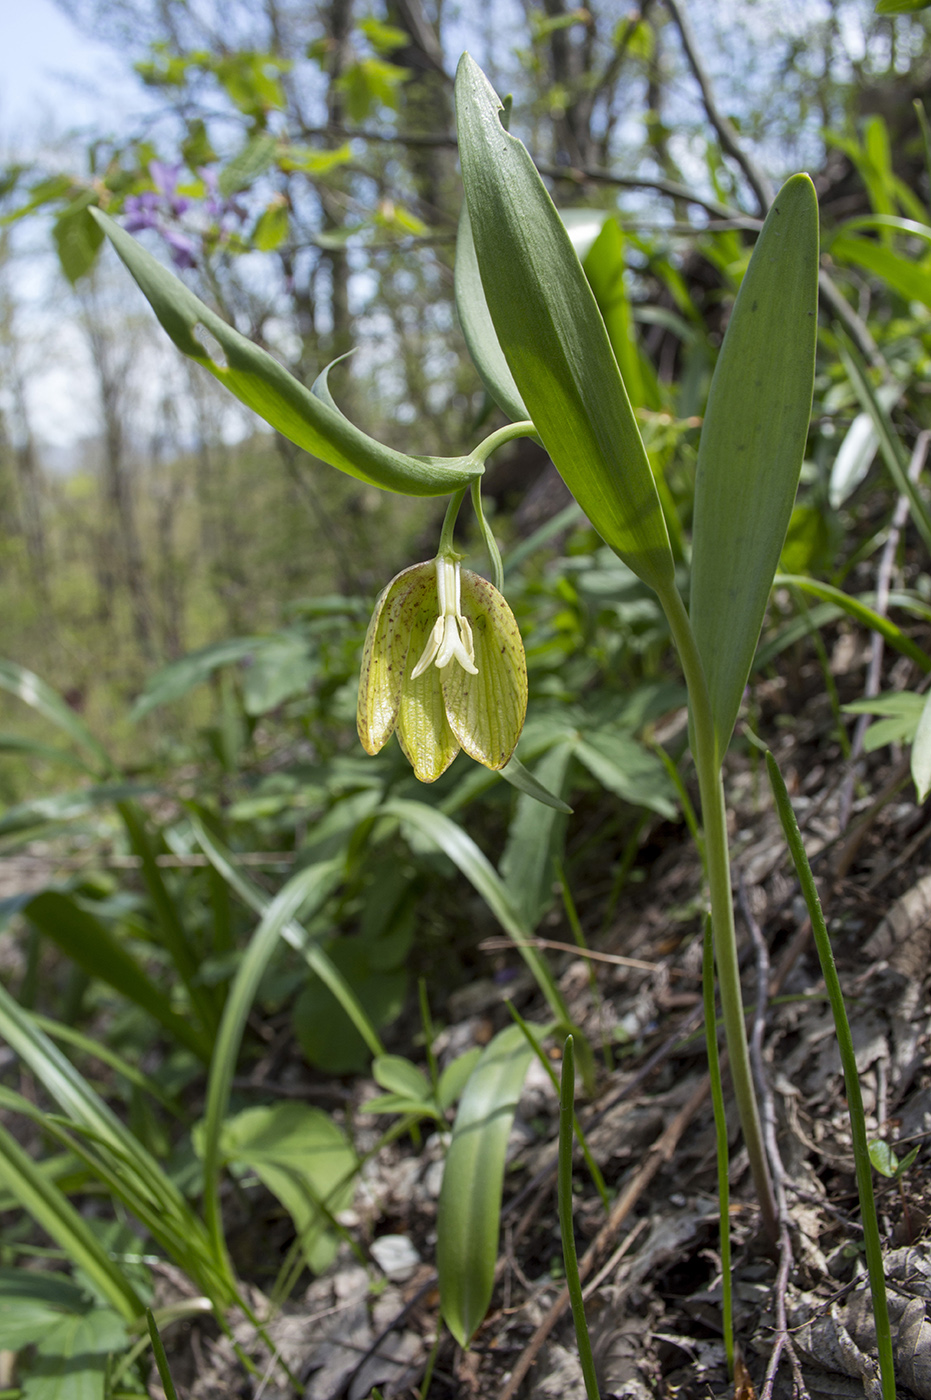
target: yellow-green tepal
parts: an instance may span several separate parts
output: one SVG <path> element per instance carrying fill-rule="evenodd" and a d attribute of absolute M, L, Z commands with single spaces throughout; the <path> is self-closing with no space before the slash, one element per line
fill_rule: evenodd
<path fill-rule="evenodd" d="M 434 782 L 452 762 L 460 748 L 490 769 L 502 769 L 512 756 L 524 722 L 527 700 L 526 660 L 516 620 L 503 596 L 487 580 L 461 567 L 456 558 L 443 556 L 408 568 L 394 578 L 381 593 L 366 635 L 360 681 L 357 718 L 360 740 L 368 753 L 376 754 L 396 729 L 401 747 L 421 782 Z"/>

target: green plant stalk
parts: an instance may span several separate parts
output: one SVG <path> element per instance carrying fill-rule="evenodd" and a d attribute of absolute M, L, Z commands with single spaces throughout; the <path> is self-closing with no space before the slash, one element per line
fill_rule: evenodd
<path fill-rule="evenodd" d="M 146 1308 L 146 1320 L 154 1356 L 160 1380 L 166 1396 L 166 1400 L 178 1400 L 177 1395 L 170 1372 L 164 1346 L 151 1308 Z"/>
<path fill-rule="evenodd" d="M 573 1109 L 573 1130 L 579 1141 L 588 1170 L 607 1214 L 610 1206 L 607 1188 L 601 1171 L 592 1155 L 580 1123 Z M 561 1087 L 555 1073 L 542 1047 L 533 1036 L 527 1023 L 511 1001 L 507 1000 L 505 1004 L 512 1018 L 520 1028 L 538 1061 L 546 1072 L 558 1096 Z"/>
<path fill-rule="evenodd" d="M 888 1312 L 881 1244 L 873 1190 L 872 1171 L 856 1058 L 841 987 L 817 889 L 785 782 L 771 752 L 767 749 L 765 758 L 776 805 L 804 897 L 833 1014 L 848 1103 L 848 1109 L 877 1343 L 883 1400 L 895 1400 L 896 1390 L 891 1333 Z"/>
<path fill-rule="evenodd" d="M 558 1153 L 558 1208 L 566 1281 L 573 1317 L 579 1354 L 588 1400 L 601 1400 L 585 1313 L 574 1234 L 572 1207 L 572 1164 L 575 1078 L 574 1071 L 573 1038 L 570 1034 L 565 1041 L 560 1090 L 559 1144 Z"/>
<path fill-rule="evenodd" d="M 706 1042 L 715 1128 L 720 1228 L 720 1246 L 722 1281 L 722 1320 L 728 1375 L 732 1377 L 734 1372 L 734 1348 L 729 1209 L 729 1146 L 718 1049 L 714 991 L 714 956 L 711 920 L 706 920 L 703 954 L 703 994 Z"/>
<path fill-rule="evenodd" d="M 721 1003 L 732 1080 L 740 1122 L 766 1234 L 774 1246 L 779 1239 L 775 1200 L 766 1156 L 751 1070 L 740 981 L 727 837 L 726 810 L 721 773 L 722 755 L 718 754 L 709 695 L 700 658 L 684 604 L 674 583 L 659 594 L 682 665 L 690 700 L 691 740 L 698 780 L 705 839 L 705 854 Z"/>

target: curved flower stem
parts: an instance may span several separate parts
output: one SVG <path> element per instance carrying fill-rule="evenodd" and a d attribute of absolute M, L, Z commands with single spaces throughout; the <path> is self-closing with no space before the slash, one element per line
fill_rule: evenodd
<path fill-rule="evenodd" d="M 450 558 L 458 560 L 462 557 L 455 549 L 453 544 L 456 521 L 467 491 L 467 487 L 462 487 L 454 493 L 449 502 L 444 519 L 437 554 L 437 558 Z"/>
<path fill-rule="evenodd" d="M 692 749 L 698 777 L 715 950 L 724 1025 L 735 1098 L 766 1234 L 774 1246 L 778 1240 L 777 1213 L 752 1078 L 740 983 L 727 836 L 725 801 L 710 701 L 703 669 L 686 610 L 674 583 L 660 594 L 689 691 Z"/>
<path fill-rule="evenodd" d="M 492 530 L 487 521 L 484 514 L 481 494 L 480 479 L 476 478 L 471 484 L 471 495 L 473 508 L 489 558 L 492 576 L 491 582 L 498 591 L 504 593 L 504 570 L 500 552 Z"/>

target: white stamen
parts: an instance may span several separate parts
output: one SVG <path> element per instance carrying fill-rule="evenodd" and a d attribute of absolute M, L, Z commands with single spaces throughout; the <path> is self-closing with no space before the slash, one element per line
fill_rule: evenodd
<path fill-rule="evenodd" d="M 474 647 L 470 625 L 460 612 L 460 563 L 438 557 L 436 567 L 439 614 L 427 644 L 411 675 L 415 680 L 432 664 L 443 670 L 454 658 L 469 674 L 477 674 L 478 670 L 474 663 Z"/>

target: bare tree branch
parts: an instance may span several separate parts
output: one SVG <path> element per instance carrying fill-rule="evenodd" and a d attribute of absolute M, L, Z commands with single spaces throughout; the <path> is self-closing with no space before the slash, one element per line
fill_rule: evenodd
<path fill-rule="evenodd" d="M 734 126 L 718 107 L 709 76 L 699 53 L 689 19 L 679 0 L 665 0 L 666 5 L 678 29 L 686 58 L 700 89 L 704 108 L 709 120 L 717 133 L 724 151 L 733 158 L 742 170 L 758 201 L 760 212 L 765 215 L 774 198 L 774 192 L 767 176 L 743 147 Z"/>

